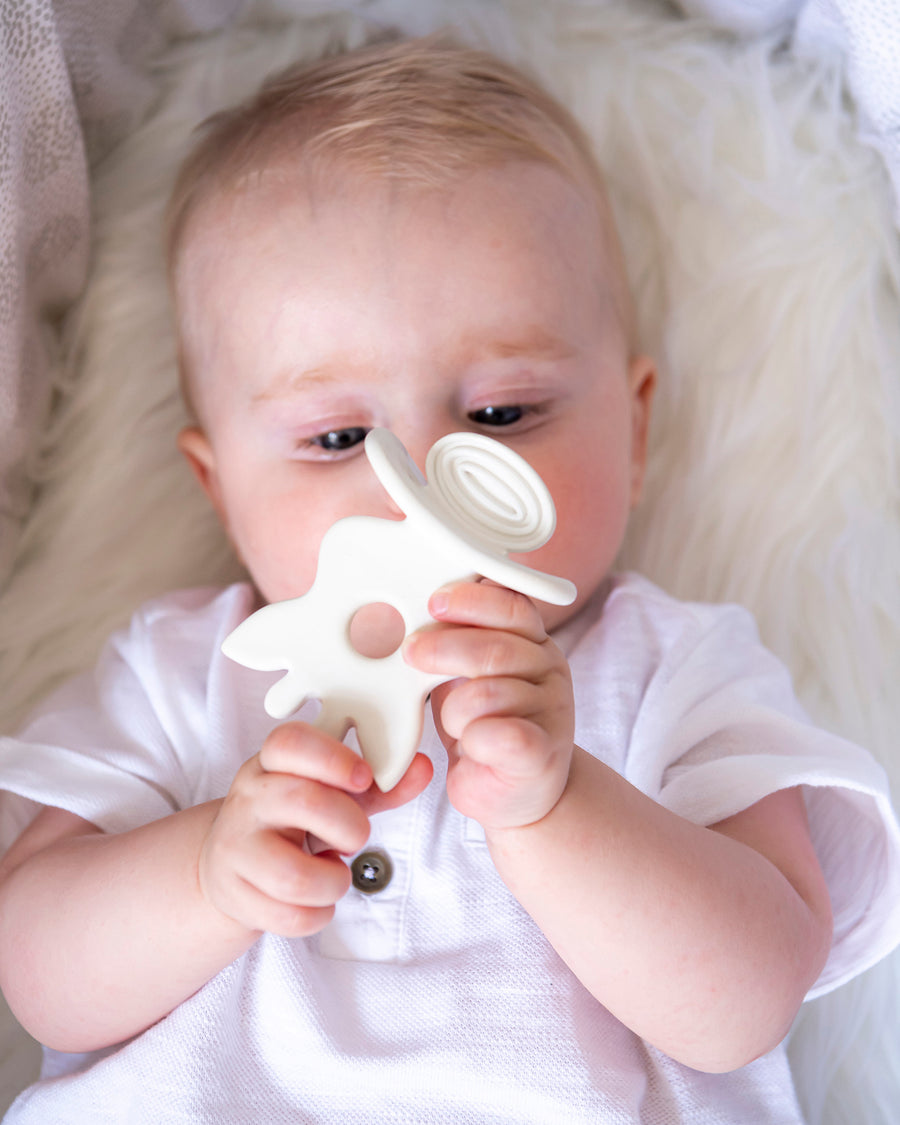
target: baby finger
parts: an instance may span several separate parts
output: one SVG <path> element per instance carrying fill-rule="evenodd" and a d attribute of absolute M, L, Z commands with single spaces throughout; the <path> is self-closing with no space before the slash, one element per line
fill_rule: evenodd
<path fill-rule="evenodd" d="M 359 850 L 368 839 L 370 828 L 368 817 L 356 801 L 341 790 L 304 778 L 281 774 L 267 774 L 260 779 L 255 815 L 259 820 L 277 830 L 293 829 L 314 834 L 330 848 L 340 853 L 351 854 Z"/>
<path fill-rule="evenodd" d="M 408 637 L 404 645 L 404 659 L 419 670 L 475 679 L 484 676 L 515 676 L 537 683 L 546 676 L 552 664 L 550 641 L 539 644 L 511 632 L 495 629 L 447 625 L 420 629 Z"/>
<path fill-rule="evenodd" d="M 485 581 L 475 583 L 468 581 L 444 587 L 434 593 L 429 602 L 429 611 L 437 620 L 505 630 L 515 633 L 537 643 L 542 642 L 547 636 L 541 616 L 534 602 L 524 595 L 502 586 Z"/>
<path fill-rule="evenodd" d="M 523 781 L 536 778 L 545 773 L 554 756 L 555 750 L 554 744 L 543 729 L 527 718 L 490 716 L 472 722 L 467 726 L 459 743 L 461 756 L 485 767 L 513 782 Z"/>
<path fill-rule="evenodd" d="M 450 737 L 459 739 L 471 723 L 487 716 L 529 716 L 537 713 L 545 702 L 542 688 L 518 677 L 502 677 L 496 676 L 456 682 L 443 701 L 440 711 L 441 722 L 444 730 Z"/>
<path fill-rule="evenodd" d="M 268 772 L 291 774 L 311 779 L 352 792 L 362 792 L 370 786 L 373 780 L 370 767 L 348 746 L 310 724 L 295 721 L 284 723 L 272 730 L 264 742 L 258 757 L 261 767 Z"/>
<path fill-rule="evenodd" d="M 316 906 L 292 904 L 272 898 L 251 883 L 241 879 L 236 881 L 231 893 L 231 905 L 225 913 L 251 930 L 273 933 L 285 937 L 302 937 L 317 933 L 330 922 L 334 914 L 334 905 Z"/>
<path fill-rule="evenodd" d="M 303 847 L 272 830 L 256 836 L 244 853 L 234 872 L 271 900 L 293 906 L 321 907 L 334 905 L 348 891 L 351 879 L 349 869 L 334 852 L 327 851 L 314 855 L 309 854 Z"/>

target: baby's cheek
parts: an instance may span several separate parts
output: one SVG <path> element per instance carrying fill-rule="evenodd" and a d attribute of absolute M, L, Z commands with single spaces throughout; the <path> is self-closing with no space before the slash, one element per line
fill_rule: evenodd
<path fill-rule="evenodd" d="M 249 540 L 241 553 L 243 561 L 256 585 L 267 602 L 283 601 L 298 597 L 307 592 L 315 578 L 317 560 L 305 538 L 284 535 L 266 536 L 258 535 Z"/>
<path fill-rule="evenodd" d="M 570 607 L 541 606 L 546 628 L 556 628 L 581 608 L 603 583 L 613 565 L 622 545 L 630 511 L 628 503 L 618 492 L 599 503 L 597 495 L 584 495 L 570 508 L 558 511 L 557 530 L 547 546 L 537 553 L 532 565 L 567 578 L 576 584 L 578 594 L 576 602 Z"/>

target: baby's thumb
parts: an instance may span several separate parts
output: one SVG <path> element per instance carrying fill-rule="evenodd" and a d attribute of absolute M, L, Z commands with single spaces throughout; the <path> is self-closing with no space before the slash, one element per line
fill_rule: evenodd
<path fill-rule="evenodd" d="M 416 798 L 429 784 L 433 775 L 433 767 L 429 758 L 421 753 L 417 753 L 409 767 L 395 787 L 385 793 L 381 792 L 374 783 L 367 791 L 356 798 L 363 810 L 370 816 L 383 811 L 398 807 Z"/>

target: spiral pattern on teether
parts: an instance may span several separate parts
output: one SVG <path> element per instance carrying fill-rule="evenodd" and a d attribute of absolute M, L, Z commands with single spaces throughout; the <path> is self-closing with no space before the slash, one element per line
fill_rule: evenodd
<path fill-rule="evenodd" d="M 526 461 L 501 443 L 481 434 L 449 434 L 430 449 L 426 464 L 426 474 L 430 490 L 438 495 L 455 522 L 481 541 L 504 552 L 529 552 L 541 546 L 552 536 L 555 525 L 555 512 L 552 498 L 542 480 Z"/>

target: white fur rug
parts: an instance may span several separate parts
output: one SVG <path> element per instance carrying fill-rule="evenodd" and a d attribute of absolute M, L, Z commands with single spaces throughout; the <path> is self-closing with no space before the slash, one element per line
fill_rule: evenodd
<path fill-rule="evenodd" d="M 757 614 L 765 641 L 792 667 L 800 696 L 819 722 L 870 746 L 900 785 L 900 354 L 900 252 L 886 177 L 875 155 L 857 143 L 837 75 L 824 65 L 800 64 L 762 42 L 740 45 L 699 23 L 679 20 L 652 0 L 495 0 L 358 0 L 337 5 L 269 0 L 229 34 L 174 46 L 159 64 L 160 100 L 150 120 L 97 171 L 96 248 L 92 282 L 69 328 L 56 422 L 45 436 L 40 472 L 42 484 L 11 583 L 0 600 L 0 729 L 11 729 L 52 683 L 91 662 L 101 641 L 144 598 L 171 587 L 231 579 L 237 573 L 221 535 L 173 445 L 183 415 L 177 397 L 158 241 L 159 214 L 188 131 L 204 115 L 249 91 L 269 71 L 332 45 L 358 43 L 380 22 L 419 34 L 446 25 L 532 68 L 575 110 L 594 137 L 609 175 L 632 270 L 646 345 L 662 362 L 648 488 L 623 558 L 680 596 L 743 602 Z M 852 985 L 804 1010 L 791 1049 L 809 1121 L 841 1125 L 895 1125 L 900 1112 L 897 956 Z M 35 1057 L 7 1019 L 0 1024 L 0 1111 L 29 1076 Z M 2 809 L 0 847 L 15 828 L 15 808 Z"/>

